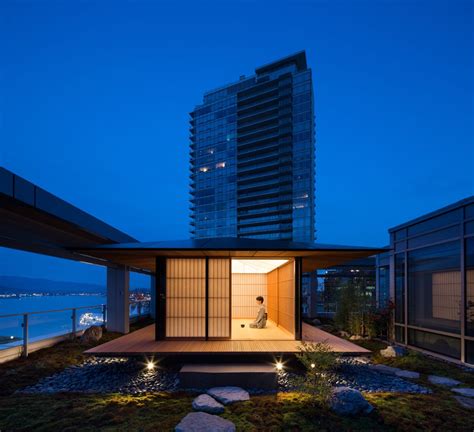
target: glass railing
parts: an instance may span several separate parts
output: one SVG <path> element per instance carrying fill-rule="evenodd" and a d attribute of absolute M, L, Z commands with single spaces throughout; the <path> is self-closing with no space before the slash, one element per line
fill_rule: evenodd
<path fill-rule="evenodd" d="M 135 317 L 139 317 L 145 315 L 149 315 L 151 312 L 151 301 L 149 300 L 144 300 L 142 301 L 131 301 L 130 304 L 129 311 L 129 315 L 131 318 Z"/>
<path fill-rule="evenodd" d="M 71 335 L 95 325 L 100 326 L 106 324 L 107 314 L 107 309 L 105 304 L 85 306 L 73 308 L 29 312 L 13 314 L 0 315 L 0 351 L 10 348 L 21 346 L 23 355 L 27 357 L 29 344 L 54 337 L 61 336 Z M 143 300 L 141 301 L 130 301 L 129 310 L 129 314 L 130 318 L 137 318 L 148 315 L 151 313 L 150 300 Z"/>

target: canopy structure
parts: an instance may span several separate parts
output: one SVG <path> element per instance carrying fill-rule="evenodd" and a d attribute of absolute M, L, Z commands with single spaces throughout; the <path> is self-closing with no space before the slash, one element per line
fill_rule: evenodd
<path fill-rule="evenodd" d="M 370 256 L 387 251 L 384 247 L 367 247 L 294 242 L 281 240 L 267 240 L 239 238 L 215 238 L 174 241 L 122 243 L 105 245 L 95 245 L 88 248 L 74 248 L 75 252 L 89 257 L 93 257 L 116 264 L 139 268 L 156 272 L 156 257 L 234 257 L 251 259 L 262 258 L 276 258 L 280 259 L 302 257 L 302 272 L 308 272 L 318 269 L 333 267 L 356 259 Z"/>
<path fill-rule="evenodd" d="M 0 167 L 0 246 L 63 258 L 85 261 L 91 263 L 102 264 L 102 262 L 92 258 L 80 257 L 71 252 L 70 247 L 84 247 L 91 244 L 106 244 L 136 241 L 136 239 L 97 218 L 10 171 Z"/>

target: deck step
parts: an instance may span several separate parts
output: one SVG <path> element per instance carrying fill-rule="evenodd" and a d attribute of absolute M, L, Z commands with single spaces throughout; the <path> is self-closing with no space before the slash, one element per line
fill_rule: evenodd
<path fill-rule="evenodd" d="M 236 386 L 248 389 L 254 388 L 267 389 L 274 389 L 277 385 L 277 372 L 273 364 L 254 363 L 256 364 L 187 364 L 182 367 L 179 374 L 181 386 L 187 388 L 207 388 L 219 386 Z"/>

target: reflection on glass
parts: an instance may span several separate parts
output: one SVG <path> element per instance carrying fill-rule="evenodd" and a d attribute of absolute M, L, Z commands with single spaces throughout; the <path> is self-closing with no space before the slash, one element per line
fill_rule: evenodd
<path fill-rule="evenodd" d="M 461 275 L 460 268 L 460 242 L 449 242 L 442 244 L 428 247 L 409 252 L 408 257 L 408 288 L 409 324 L 420 327 L 456 333 L 460 332 Z"/>
<path fill-rule="evenodd" d="M 404 301 L 405 275 L 405 261 L 404 254 L 397 254 L 395 257 L 395 322 L 401 323 L 405 323 L 404 305 Z"/>

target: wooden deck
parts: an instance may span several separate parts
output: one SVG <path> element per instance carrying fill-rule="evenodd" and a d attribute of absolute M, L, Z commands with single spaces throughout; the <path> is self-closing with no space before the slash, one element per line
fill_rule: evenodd
<path fill-rule="evenodd" d="M 155 326 L 151 325 L 144 328 L 128 334 L 88 350 L 84 353 L 92 355 L 103 356 L 173 355 L 204 354 L 204 355 L 215 354 L 289 354 L 297 353 L 300 345 L 300 341 L 282 340 L 234 340 L 212 341 L 155 341 Z M 335 352 L 348 355 L 365 355 L 371 352 L 350 342 L 311 326 L 303 323 L 303 339 L 312 342 L 327 342 Z"/>

